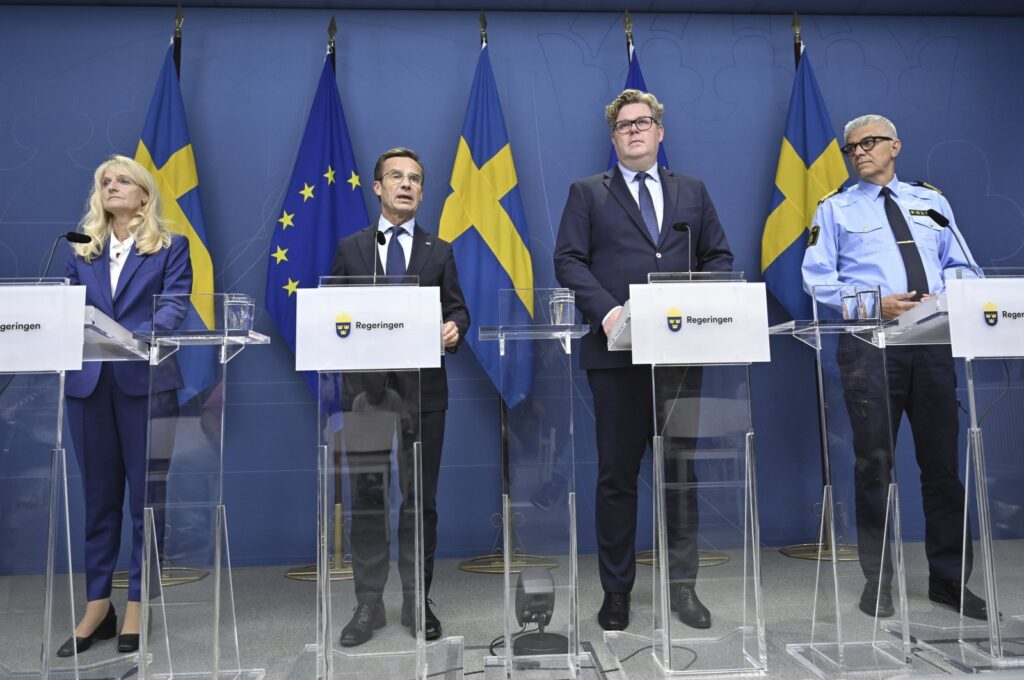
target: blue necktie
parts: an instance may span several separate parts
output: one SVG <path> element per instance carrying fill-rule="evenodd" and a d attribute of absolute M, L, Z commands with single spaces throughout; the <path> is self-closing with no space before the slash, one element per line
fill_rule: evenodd
<path fill-rule="evenodd" d="M 639 204 L 641 215 L 654 243 L 658 244 L 660 237 L 660 231 L 654 206 L 651 194 L 646 184 L 649 175 L 645 172 L 638 172 L 635 178 L 639 185 Z"/>
<path fill-rule="evenodd" d="M 386 275 L 391 276 L 402 276 L 406 274 L 406 263 L 404 250 L 399 241 L 399 236 L 404 230 L 396 226 L 388 230 L 391 235 L 387 250 Z"/>

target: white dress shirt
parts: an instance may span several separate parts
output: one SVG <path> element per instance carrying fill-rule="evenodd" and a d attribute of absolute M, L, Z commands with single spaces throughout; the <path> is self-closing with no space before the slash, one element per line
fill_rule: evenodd
<path fill-rule="evenodd" d="M 119 241 L 112 231 L 109 240 L 108 252 L 110 280 L 111 284 L 111 295 L 113 297 L 117 290 L 118 281 L 122 270 L 131 250 L 134 246 L 134 239 L 129 235 L 125 241 Z"/>
<path fill-rule="evenodd" d="M 646 185 L 650 193 L 657 218 L 659 234 L 660 232 L 664 214 L 664 198 L 661 180 L 656 162 L 652 167 L 645 171 L 648 175 Z M 634 200 L 639 208 L 639 182 L 634 180 L 639 171 L 631 170 L 619 163 L 618 167 Z"/>
<path fill-rule="evenodd" d="M 414 218 L 399 225 L 393 225 L 381 215 L 378 221 L 378 231 L 385 233 L 385 241 L 383 245 L 378 242 L 378 253 L 380 258 L 380 262 L 386 267 L 387 259 L 387 251 L 393 234 L 389 230 L 394 226 L 398 226 L 401 230 L 398 237 L 398 243 L 402 248 L 405 259 L 407 270 L 410 262 L 413 240 L 413 232 L 415 224 Z"/>

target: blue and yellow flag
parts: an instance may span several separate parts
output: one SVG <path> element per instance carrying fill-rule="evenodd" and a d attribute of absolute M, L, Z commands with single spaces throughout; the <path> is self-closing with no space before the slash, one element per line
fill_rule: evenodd
<path fill-rule="evenodd" d="M 809 60 L 805 53 L 797 67 L 784 137 L 782 142 L 771 206 L 762 237 L 761 270 L 768 289 L 795 319 L 808 319 L 812 317 L 811 298 L 803 291 L 801 269 L 809 229 L 819 200 L 846 182 L 849 175 Z"/>
<path fill-rule="evenodd" d="M 193 275 L 192 292 L 192 306 L 185 321 L 185 328 L 214 328 L 214 275 L 200 199 L 198 176 L 185 113 L 177 70 L 174 62 L 173 45 L 169 48 L 159 77 L 135 155 L 135 160 L 148 169 L 155 179 L 161 195 L 163 219 L 167 220 L 169 229 L 188 238 Z M 216 352 L 193 349 L 178 356 L 185 385 L 178 393 L 179 402 L 184 403 L 210 385 L 216 377 Z"/>
<path fill-rule="evenodd" d="M 317 288 L 320 277 L 328 275 L 339 240 L 368 225 L 369 221 L 333 67 L 329 55 L 325 60 L 280 215 L 276 222 L 270 245 L 265 302 L 269 314 L 289 347 L 294 353 L 296 340 L 296 293 L 298 288 Z M 315 396 L 319 394 L 316 373 L 305 376 Z"/>
<path fill-rule="evenodd" d="M 643 92 L 647 92 L 646 84 L 641 69 L 638 56 L 635 47 L 631 44 L 629 48 L 629 67 L 625 84 L 623 89 L 635 89 Z M 669 167 L 667 156 L 664 150 L 664 145 L 660 143 L 658 155 L 658 167 Z M 613 146 L 610 153 L 608 169 L 612 169 L 618 162 L 617 155 Z"/>
<path fill-rule="evenodd" d="M 445 202 L 440 220 L 439 237 L 452 243 L 459 276 L 473 323 L 477 327 L 498 325 L 501 305 L 501 324 L 529 325 L 533 316 L 533 272 L 526 221 L 513 159 L 486 43 L 479 57 L 450 183 L 451 191 Z M 524 342 L 503 362 L 499 361 L 498 342 L 480 340 L 475 332 L 465 338 L 509 407 L 514 407 L 528 395 L 532 386 L 532 348 Z M 499 303 L 499 290 L 515 288 L 516 295 Z"/>

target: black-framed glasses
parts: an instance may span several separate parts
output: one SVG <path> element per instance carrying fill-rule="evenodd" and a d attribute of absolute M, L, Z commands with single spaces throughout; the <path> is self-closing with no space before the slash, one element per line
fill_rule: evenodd
<path fill-rule="evenodd" d="M 840 148 L 841 153 L 846 156 L 852 156 L 855 150 L 858 146 L 866 152 L 870 152 L 879 141 L 894 141 L 892 137 L 886 136 L 868 136 L 856 142 L 847 144 Z"/>
<path fill-rule="evenodd" d="M 616 133 L 624 135 L 629 133 L 634 125 L 639 132 L 643 132 L 649 130 L 656 122 L 654 118 L 649 116 L 644 116 L 633 120 L 624 120 L 618 121 L 614 124 L 613 128 Z"/>

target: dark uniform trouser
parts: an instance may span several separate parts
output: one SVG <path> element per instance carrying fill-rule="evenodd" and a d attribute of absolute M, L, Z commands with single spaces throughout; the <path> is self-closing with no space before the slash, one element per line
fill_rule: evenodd
<path fill-rule="evenodd" d="M 352 488 L 351 545 L 356 597 L 360 603 L 376 602 L 381 599 L 388 576 L 390 553 L 390 489 L 391 451 L 350 453 L 347 460 Z M 429 593 L 437 541 L 437 511 L 436 500 L 446 412 L 442 411 L 423 412 L 420 419 L 422 450 L 423 570 L 425 593 Z M 400 436 L 398 470 L 402 501 L 398 521 L 399 556 L 399 571 L 404 597 L 413 597 L 415 590 L 415 521 L 416 503 L 412 471 L 413 459 L 412 442 Z"/>
<path fill-rule="evenodd" d="M 637 483 L 642 457 L 654 434 L 654 419 L 651 368 L 639 365 L 620 368 L 587 370 L 587 374 L 594 400 L 598 456 L 596 507 L 595 514 L 600 576 L 605 592 L 631 592 L 634 583 L 636 567 L 635 554 L 637 507 Z M 668 533 L 670 575 L 671 581 L 694 584 L 698 566 L 698 501 L 692 451 L 694 438 L 673 436 L 665 439 L 666 512 Z M 676 399 L 693 400 L 699 398 L 702 374 L 700 367 L 658 368 L 657 402 L 662 409 Z M 663 426 L 665 419 L 663 412 L 658 423 Z M 695 409 L 690 409 L 691 417 L 700 413 Z"/>
<path fill-rule="evenodd" d="M 920 471 L 926 527 L 925 545 L 931 577 L 960 580 L 964 524 L 964 489 L 958 474 L 958 420 L 954 363 L 948 346 L 891 347 L 885 350 L 887 384 L 882 380 L 880 351 L 854 337 L 844 336 L 839 339 L 837 355 L 853 437 L 855 465 L 856 509 L 860 563 L 866 579 L 890 583 L 892 576 L 891 555 L 886 551 L 883 571 L 882 558 L 888 486 L 891 482 L 893 464 L 891 453 L 902 417 L 906 413 L 911 426 L 916 458 Z M 890 401 L 892 444 L 884 422 L 884 401 L 887 391 Z M 967 539 L 965 580 L 971 574 L 972 550 L 969 533 Z"/>

